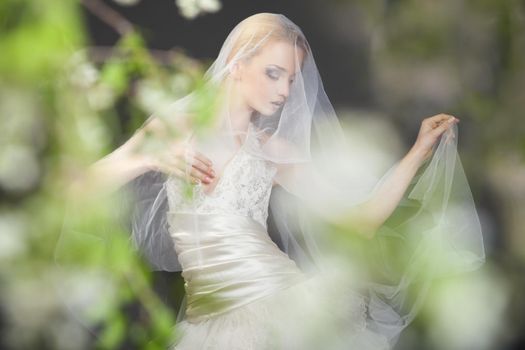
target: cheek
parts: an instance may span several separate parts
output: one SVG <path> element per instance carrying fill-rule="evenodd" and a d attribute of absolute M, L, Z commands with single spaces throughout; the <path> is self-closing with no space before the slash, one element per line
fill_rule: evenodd
<path fill-rule="evenodd" d="M 272 81 L 263 74 L 251 74 L 246 81 L 245 87 L 247 95 L 248 101 L 256 108 L 262 104 L 266 104 L 271 96 L 272 86 Z"/>

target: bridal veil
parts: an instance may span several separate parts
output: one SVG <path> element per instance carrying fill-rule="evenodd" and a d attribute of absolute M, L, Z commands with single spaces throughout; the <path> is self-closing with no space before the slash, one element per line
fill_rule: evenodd
<path fill-rule="evenodd" d="M 363 151 L 349 147 L 344 131 L 326 94 L 309 44 L 300 28 L 282 14 L 261 13 L 242 20 L 228 35 L 216 59 L 205 74 L 205 84 L 195 92 L 159 110 L 145 124 L 156 118 L 166 125 L 167 130 L 178 130 L 180 125 L 190 125 L 192 145 L 211 159 L 219 174 L 239 147 L 237 140 L 245 135 L 242 130 L 236 130 L 229 116 L 228 104 L 232 94 L 230 74 L 237 63 L 251 59 L 272 40 L 284 41 L 294 47 L 296 70 L 286 102 L 271 115 L 254 114 L 251 121 L 264 143 L 259 147 L 245 145 L 250 153 L 284 169 L 296 169 L 278 173 L 269 209 L 278 232 L 282 248 L 308 273 L 321 273 L 335 265 L 327 264 L 331 255 L 328 231 L 334 226 L 326 223 L 326 211 L 344 216 L 345 211 L 367 201 L 396 165 L 386 172 L 368 171 L 366 162 L 357 164 L 351 154 Z M 454 125 L 439 141 L 431 158 L 424 163 L 391 218 L 385 222 L 372 240 L 361 239 L 358 243 L 365 255 L 357 267 L 372 270 L 366 280 L 360 282 L 359 288 L 367 299 L 367 322 L 370 327 L 395 342 L 400 333 L 414 318 L 432 281 L 436 278 L 477 268 L 484 260 L 484 250 L 480 224 L 470 190 L 457 151 L 457 129 Z M 180 271 L 181 267 L 168 232 L 166 174 L 147 173 L 134 180 L 132 193 L 125 199 L 131 206 L 130 244 L 149 264 L 153 271 Z M 102 250 L 111 248 L 106 233 L 92 233 L 96 240 L 82 239 L 87 244 Z M 63 236 L 88 235 L 92 234 L 64 226 Z M 182 194 L 190 201 L 196 185 L 189 184 Z M 356 226 L 346 231 L 340 228 L 338 234 L 350 235 L 360 227 Z M 213 96 L 209 104 L 202 106 L 202 95 Z M 57 255 L 57 262 L 68 247 L 64 244 Z M 213 113 L 205 122 L 199 113 L 207 114 L 210 109 Z M 195 214 L 195 232 L 198 232 L 199 216 Z"/>

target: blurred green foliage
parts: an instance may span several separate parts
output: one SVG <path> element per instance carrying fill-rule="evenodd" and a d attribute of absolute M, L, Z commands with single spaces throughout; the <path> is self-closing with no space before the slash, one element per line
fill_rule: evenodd
<path fill-rule="evenodd" d="M 128 233 L 108 209 L 119 206 L 118 197 L 96 202 L 70 197 L 69 184 L 86 171 L 86 167 L 115 148 L 160 107 L 194 90 L 198 97 L 193 108 L 196 128 L 205 127 L 213 114 L 216 91 L 205 90 L 201 78 L 205 66 L 179 50 L 161 53 L 149 51 L 138 30 L 124 34 L 113 49 L 89 47 L 83 22 L 81 2 L 58 0 L 2 0 L 0 4 L 0 185 L 0 316 L 6 320 L 0 346 L 16 349 L 45 349 L 86 348 L 93 345 L 83 330 L 74 322 L 55 288 L 77 278 L 85 283 L 83 288 L 63 297 L 79 303 L 103 297 L 105 302 L 85 311 L 101 329 L 96 347 L 108 349 L 129 346 L 163 350 L 173 337 L 174 311 L 166 308 L 151 289 L 152 276 L 140 258 L 129 249 Z M 523 158 L 525 154 L 525 126 L 522 109 L 525 86 L 524 3 L 518 0 L 422 1 L 411 0 L 381 1 L 352 1 L 364 16 L 372 43 L 371 57 L 378 107 L 405 125 L 411 124 L 422 100 L 430 108 L 446 108 L 460 117 L 463 124 L 461 154 L 475 194 L 490 190 L 501 207 L 500 221 L 505 224 L 491 232 L 504 238 L 502 260 L 519 269 L 525 257 L 523 246 L 524 209 Z M 512 287 L 522 291 L 525 284 L 521 275 L 508 270 L 509 279 L 500 279 L 502 267 L 492 266 L 488 274 L 475 277 L 475 285 L 487 293 L 476 295 L 468 284 L 455 289 L 445 284 L 433 294 L 432 298 L 441 309 L 428 311 L 417 327 L 435 337 L 423 322 L 434 324 L 442 317 L 437 329 L 454 333 L 444 325 L 455 315 L 446 302 L 452 297 L 471 303 L 478 313 L 473 316 L 478 322 L 488 319 L 500 320 Z M 346 242 L 336 246 L 357 259 L 371 261 L 367 253 L 390 248 L 393 262 L 404 263 L 400 241 L 388 238 L 372 247 L 356 235 L 344 235 L 334 229 L 333 234 Z M 67 245 L 60 258 L 67 262 L 67 269 L 54 263 L 55 246 L 64 227 L 64 213 L 74 211 L 73 202 L 78 204 L 83 215 L 71 215 L 69 224 L 80 232 L 99 233 L 100 237 L 77 235 L 78 241 L 60 242 Z M 135 302 L 142 306 L 138 321 L 126 316 L 124 310 Z M 447 338 L 446 349 L 462 347 L 459 337 Z M 489 348 L 502 334 L 496 334 L 477 348 Z M 514 328 L 524 324 L 523 315 L 513 315 Z M 497 326 L 488 322 L 476 329 L 495 330 Z M 349 1 L 328 2 L 325 6 L 342 6 Z M 100 271 L 109 265 L 115 274 L 105 275 Z M 92 248 L 98 244 L 101 249 L 85 250 L 87 240 Z M 493 309 L 482 307 L 497 300 Z M 122 108 L 130 119 L 122 120 Z M 519 306 L 510 311 L 519 313 Z M 175 128 L 170 135 L 178 136 Z"/>
<path fill-rule="evenodd" d="M 112 50 L 87 47 L 81 4 L 76 1 L 2 1 L 0 5 L 0 96 L 3 127 L 0 132 L 0 186 L 8 200 L 2 202 L 1 229 L 0 279 L 7 281 L 0 286 L 1 304 L 11 326 L 4 330 L 3 344 L 10 348 L 72 348 L 95 347 L 108 349 L 129 346 L 151 349 L 164 349 L 174 336 L 175 312 L 162 303 L 152 289 L 150 273 L 141 259 L 130 247 L 129 234 L 114 213 L 120 203 L 118 198 L 80 198 L 81 193 L 68 191 L 70 184 L 85 172 L 88 165 L 108 153 L 143 122 L 162 103 L 183 95 L 201 85 L 202 65 L 177 51 L 164 53 L 161 62 L 147 50 L 140 34 L 135 31 L 127 32 Z M 95 345 L 76 321 L 72 322 L 68 303 L 79 307 L 78 314 L 89 320 L 91 329 L 99 329 L 98 339 Z M 32 331 L 26 319 L 12 316 L 21 312 L 21 303 L 33 308 L 32 317 L 36 326 Z M 131 118 L 122 130 L 116 107 L 125 104 Z M 128 306 L 139 304 L 143 315 L 138 320 L 127 317 L 124 311 Z M 63 229 L 74 230 L 76 235 L 60 236 Z M 48 309 L 40 307 L 43 298 L 51 301 Z M 83 298 L 94 298 L 102 302 L 87 304 Z M 33 334 L 20 337 L 19 329 Z M 44 287 L 33 290 L 33 282 Z M 49 322 L 50 314 L 55 314 L 55 322 Z"/>

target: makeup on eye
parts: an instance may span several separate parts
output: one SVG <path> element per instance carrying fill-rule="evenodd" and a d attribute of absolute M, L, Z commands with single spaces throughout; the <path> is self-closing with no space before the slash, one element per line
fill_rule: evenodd
<path fill-rule="evenodd" d="M 270 65 L 272 66 L 266 68 L 266 75 L 270 78 L 274 80 L 278 80 L 281 76 L 282 72 L 286 72 L 288 71 L 284 68 L 277 65 Z M 291 85 L 295 79 L 295 74 L 292 74 L 294 75 L 290 75 L 291 79 L 289 81 Z"/>
<path fill-rule="evenodd" d="M 266 71 L 266 75 L 270 78 L 274 80 L 278 80 L 280 77 L 280 72 L 276 70 L 271 68 L 267 68 Z"/>

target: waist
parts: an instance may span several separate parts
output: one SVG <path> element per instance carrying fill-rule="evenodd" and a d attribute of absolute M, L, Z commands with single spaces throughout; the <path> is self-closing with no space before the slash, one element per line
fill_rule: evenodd
<path fill-rule="evenodd" d="M 168 216 L 170 224 L 170 231 L 183 271 L 187 296 L 187 317 L 191 319 L 207 318 L 230 310 L 306 279 L 304 275 L 294 262 L 273 242 L 262 225 L 249 217 L 235 215 L 179 213 L 169 212 Z"/>

